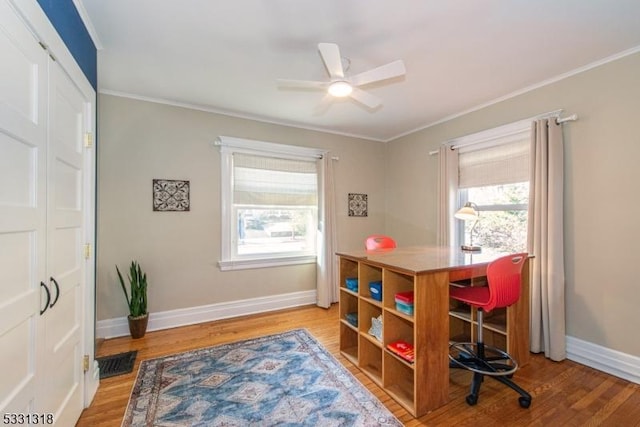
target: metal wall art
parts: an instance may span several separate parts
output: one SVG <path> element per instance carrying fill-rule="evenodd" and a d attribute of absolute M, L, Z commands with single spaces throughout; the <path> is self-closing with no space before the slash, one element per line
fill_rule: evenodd
<path fill-rule="evenodd" d="M 182 180 L 153 179 L 153 211 L 190 211 L 190 182 Z"/>
<path fill-rule="evenodd" d="M 367 210 L 368 198 L 367 194 L 353 193 L 348 193 L 348 216 L 355 217 L 367 217 L 368 213 Z"/>

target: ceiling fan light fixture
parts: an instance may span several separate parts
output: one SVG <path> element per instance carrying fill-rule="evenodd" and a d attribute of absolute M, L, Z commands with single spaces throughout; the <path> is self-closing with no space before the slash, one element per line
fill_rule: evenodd
<path fill-rule="evenodd" d="M 345 81 L 340 80 L 334 82 L 329 85 L 328 90 L 329 94 L 335 97 L 345 97 L 350 95 L 353 89 L 353 87 L 349 83 Z"/>

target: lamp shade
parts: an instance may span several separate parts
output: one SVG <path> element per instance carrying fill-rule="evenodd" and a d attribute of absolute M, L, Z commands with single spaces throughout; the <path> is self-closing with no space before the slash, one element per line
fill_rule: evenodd
<path fill-rule="evenodd" d="M 477 220 L 479 215 L 475 208 L 474 209 L 475 204 L 471 202 L 468 202 L 454 214 L 454 217 L 461 220 Z"/>

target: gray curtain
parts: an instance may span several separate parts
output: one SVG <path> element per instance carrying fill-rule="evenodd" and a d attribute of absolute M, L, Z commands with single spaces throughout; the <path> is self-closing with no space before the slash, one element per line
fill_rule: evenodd
<path fill-rule="evenodd" d="M 318 216 L 317 249 L 317 305 L 324 308 L 328 308 L 333 303 L 338 301 L 339 295 L 338 261 L 336 256 L 337 246 L 335 195 L 333 165 L 334 161 L 327 152 L 318 162 L 319 176 L 319 190 L 320 200 Z"/>
<path fill-rule="evenodd" d="M 458 174 L 458 150 L 453 150 L 448 146 L 441 146 L 438 152 L 439 158 L 438 197 L 437 228 L 437 244 L 440 246 L 452 246 L 456 243 L 452 241 L 453 234 L 454 220 L 453 215 L 457 208 Z"/>
<path fill-rule="evenodd" d="M 544 352 L 545 356 L 557 362 L 566 358 L 565 308 L 565 288 L 563 232 L 563 139 L 561 125 L 557 124 L 555 118 L 538 120 L 532 123 L 532 140 L 530 178 L 528 250 L 534 257 L 531 263 L 531 289 L 530 350 L 536 353 Z"/>

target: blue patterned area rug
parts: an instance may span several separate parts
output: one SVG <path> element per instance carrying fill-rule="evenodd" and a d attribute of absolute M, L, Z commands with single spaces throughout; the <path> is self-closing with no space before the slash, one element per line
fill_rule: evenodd
<path fill-rule="evenodd" d="M 336 426 L 399 426 L 403 425 L 366 388 L 303 328 L 282 333 L 150 360 L 142 360 L 123 421 L 122 427 L 143 426 Z"/>

